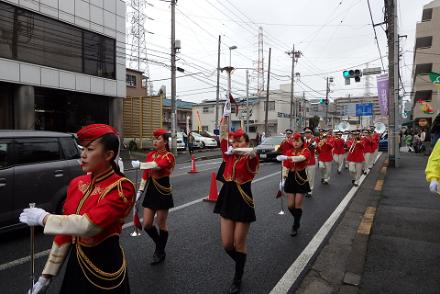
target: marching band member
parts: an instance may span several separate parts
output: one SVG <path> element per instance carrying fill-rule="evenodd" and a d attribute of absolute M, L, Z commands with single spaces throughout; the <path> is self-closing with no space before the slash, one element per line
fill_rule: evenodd
<path fill-rule="evenodd" d="M 305 145 L 303 137 L 297 132 L 293 137 L 293 144 L 294 148 L 290 150 L 286 155 L 277 157 L 278 160 L 283 160 L 288 163 L 289 170 L 284 189 L 288 197 L 288 207 L 294 219 L 294 222 L 292 226 L 291 236 L 297 236 L 303 211 L 302 210 L 302 205 L 305 194 L 311 192 L 309 184 L 309 180 L 306 173 L 306 169 L 308 162 L 312 156 L 309 150 Z"/>
<path fill-rule="evenodd" d="M 321 176 L 321 183 L 325 184 L 329 183 L 332 165 L 333 157 L 332 152 L 333 146 L 327 141 L 328 139 L 325 133 L 323 135 L 319 142 L 317 146 L 318 158 L 318 165 L 320 170 Z"/>
<path fill-rule="evenodd" d="M 370 133 L 369 129 L 365 129 L 362 131 L 362 135 L 361 140 L 364 147 L 365 164 L 364 165 L 364 173 L 366 174 L 367 170 L 372 168 L 372 163 L 374 160 L 373 155 L 374 157 L 374 143 L 370 134 Z"/>
<path fill-rule="evenodd" d="M 276 151 L 280 153 L 281 154 L 285 154 L 291 149 L 293 149 L 293 144 L 292 140 L 293 132 L 291 129 L 286 129 L 285 132 L 286 137 L 281 143 Z M 288 173 L 288 166 L 286 162 L 282 162 L 282 172 L 284 181 L 287 177 Z"/>
<path fill-rule="evenodd" d="M 333 141 L 333 158 L 336 164 L 337 168 L 337 173 L 340 174 L 344 165 L 344 159 L 346 151 L 345 150 L 345 142 L 342 138 L 342 132 L 337 132 L 334 140 Z"/>
<path fill-rule="evenodd" d="M 345 164 L 344 162 L 345 169 L 348 169 L 348 165 L 347 156 L 348 148 L 347 144 L 350 139 L 351 139 L 352 135 L 351 135 L 350 131 L 346 130 L 343 135 L 342 137 L 345 142 L 346 142 L 345 147 L 344 160 Z"/>
<path fill-rule="evenodd" d="M 20 214 L 20 221 L 31 226 L 40 225 L 44 227 L 44 233 L 55 236 L 49 256 L 41 276 L 29 292 L 34 293 L 45 293 L 53 277 L 57 275 L 66 258 L 68 259 L 65 274 L 60 293 L 101 293 L 107 291 L 114 293 L 130 293 L 127 272 L 127 266 L 124 252 L 119 243 L 119 236 L 122 230 L 123 221 L 133 206 L 135 191 L 134 185 L 121 173 L 115 161 L 118 157 L 120 143 L 115 129 L 110 126 L 102 124 L 90 124 L 77 132 L 78 141 L 83 148 L 81 155 L 81 167 L 85 174 L 73 179 L 68 186 L 63 215 L 50 214 L 40 208 L 27 208 Z"/>
<path fill-rule="evenodd" d="M 143 165 L 148 165 L 143 174 L 139 189 L 140 193 L 145 195 L 142 205 L 144 207 L 143 214 L 143 225 L 145 230 L 155 244 L 155 249 L 151 263 L 153 265 L 163 262 L 166 256 L 165 249 L 169 235 L 167 223 L 168 211 L 174 206 L 172 194 L 172 188 L 170 182 L 170 177 L 175 165 L 175 159 L 173 154 L 169 150 L 168 142 L 169 134 L 165 129 L 158 129 L 153 132 L 154 139 L 153 144 L 155 150 L 148 153 L 144 163 L 139 167 L 143 169 Z M 153 223 L 155 215 L 158 226 L 158 230 Z"/>
<path fill-rule="evenodd" d="M 374 148 L 372 164 L 374 165 L 374 163 L 377 157 L 379 151 L 380 135 L 380 134 L 375 131 L 375 126 L 371 126 L 370 129 L 371 134 L 372 132 L 373 148 Z"/>
<path fill-rule="evenodd" d="M 352 183 L 355 187 L 359 185 L 359 180 L 362 174 L 362 171 L 365 160 L 364 155 L 364 146 L 361 140 L 359 131 L 355 130 L 356 131 L 352 131 L 353 137 L 352 139 L 348 141 L 347 146 L 348 144 L 349 149 L 347 157 L 347 161 L 349 162 L 349 172 L 352 178 Z"/>
<path fill-rule="evenodd" d="M 316 138 L 314 138 L 312 129 L 308 127 L 304 129 L 304 134 L 305 138 L 304 142 L 306 147 L 309 149 L 310 153 L 310 157 L 307 163 L 306 172 L 308 180 L 309 180 L 310 192 L 305 195 L 307 197 L 311 197 L 313 193 L 314 186 L 314 182 L 316 171 L 316 161 L 315 154 L 317 145 L 317 141 Z"/>
<path fill-rule="evenodd" d="M 235 262 L 235 274 L 231 285 L 229 289 L 229 293 L 239 293 L 241 288 L 241 283 L 247 256 L 247 250 L 246 241 L 250 226 L 250 223 L 256 221 L 255 211 L 255 207 L 251 189 L 251 183 L 257 172 L 259 167 L 259 158 L 254 149 L 249 148 L 249 138 L 247 134 L 240 129 L 233 133 L 233 140 L 232 145 L 228 149 L 226 125 L 221 125 L 221 147 L 225 164 L 224 176 L 225 182 L 221 189 L 214 209 L 214 213 L 220 214 L 221 236 L 223 246 L 226 252 Z M 241 149 L 248 149 L 248 152 L 237 151 Z"/>

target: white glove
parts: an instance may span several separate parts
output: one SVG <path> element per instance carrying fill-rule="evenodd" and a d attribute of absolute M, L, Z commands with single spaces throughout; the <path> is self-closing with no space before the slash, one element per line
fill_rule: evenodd
<path fill-rule="evenodd" d="M 285 180 L 281 180 L 279 184 L 279 191 L 284 191 Z"/>
<path fill-rule="evenodd" d="M 43 221 L 43 220 L 49 213 L 44 210 L 45 209 L 37 208 L 27 208 L 25 209 L 24 209 L 19 218 L 20 222 L 24 223 L 30 226 L 38 226 L 36 225 L 44 226 Z"/>
<path fill-rule="evenodd" d="M 276 157 L 277 161 L 283 161 L 288 160 L 288 156 L 284 155 L 279 155 Z"/>
<path fill-rule="evenodd" d="M 430 183 L 429 188 L 432 193 L 437 193 L 438 191 L 439 182 L 436 180 L 432 180 Z"/>
<path fill-rule="evenodd" d="M 223 153 L 227 155 L 232 155 L 233 151 L 234 150 L 232 146 L 229 146 L 226 152 Z"/>
<path fill-rule="evenodd" d="M 45 278 L 44 276 L 40 276 L 37 282 L 33 285 L 32 289 L 30 289 L 28 290 L 28 294 L 41 294 L 46 293 L 48 287 L 51 282 L 51 279 L 49 278 Z"/>
<path fill-rule="evenodd" d="M 140 168 L 140 161 L 136 160 L 137 161 L 131 161 L 132 167 L 136 169 Z"/>
<path fill-rule="evenodd" d="M 144 162 L 140 164 L 140 168 L 141 170 L 148 169 L 157 169 L 158 167 L 157 163 L 153 161 L 149 162 Z"/>
<path fill-rule="evenodd" d="M 137 195 L 136 193 L 136 198 L 135 203 L 138 202 L 138 201 L 142 195 L 143 191 L 142 190 L 138 190 Z"/>
<path fill-rule="evenodd" d="M 300 162 L 306 160 L 306 157 L 301 155 L 297 156 L 294 156 L 290 159 L 294 162 Z"/>

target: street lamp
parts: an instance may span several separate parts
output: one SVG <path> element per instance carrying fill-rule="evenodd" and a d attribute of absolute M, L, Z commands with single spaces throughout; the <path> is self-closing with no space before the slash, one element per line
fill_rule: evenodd
<path fill-rule="evenodd" d="M 238 48 L 238 47 L 234 45 L 234 46 L 229 47 L 230 55 L 230 59 L 229 57 L 230 63 L 230 68 L 231 66 L 231 51 Z"/>

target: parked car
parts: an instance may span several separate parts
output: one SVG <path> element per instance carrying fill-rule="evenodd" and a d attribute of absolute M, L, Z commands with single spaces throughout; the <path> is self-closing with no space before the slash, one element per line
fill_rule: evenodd
<path fill-rule="evenodd" d="M 388 135 L 387 133 L 383 133 L 380 138 L 379 145 L 379 151 L 383 151 L 387 152 L 388 150 Z"/>
<path fill-rule="evenodd" d="M 276 156 L 280 154 L 276 151 L 281 143 L 284 139 L 286 137 L 282 136 L 271 136 L 273 137 L 268 137 L 264 139 L 262 143 L 256 147 L 256 150 L 259 155 L 260 159 L 260 160 L 264 161 L 265 160 L 275 160 Z"/>
<path fill-rule="evenodd" d="M 18 221 L 19 214 L 25 208 L 29 207 L 29 203 L 35 203 L 39 207 L 53 213 L 61 213 L 66 195 L 67 187 L 72 178 L 82 174 L 79 161 L 80 151 L 73 134 L 41 131 L 0 130 L 0 194 L 3 202 L 0 208 L 0 233 L 20 228 Z"/>
<path fill-rule="evenodd" d="M 176 132 L 176 138 L 177 146 L 177 150 L 181 151 L 182 150 L 186 150 L 186 144 L 184 139 L 185 138 L 183 137 L 187 135 L 182 132 Z M 171 146 L 171 141 L 172 143 L 171 137 L 171 135 L 168 140 L 169 140 L 169 146 Z"/>
<path fill-rule="evenodd" d="M 214 139 L 200 135 L 200 134 L 195 132 L 191 132 L 194 138 L 194 141 L 195 145 L 201 148 L 210 147 L 217 147 L 217 141 Z"/>
<path fill-rule="evenodd" d="M 221 146 L 220 145 L 220 137 L 219 135 L 215 135 L 215 134 L 209 131 L 201 131 L 203 132 L 199 132 L 199 134 L 205 137 L 211 138 L 217 141 L 217 147 Z"/>

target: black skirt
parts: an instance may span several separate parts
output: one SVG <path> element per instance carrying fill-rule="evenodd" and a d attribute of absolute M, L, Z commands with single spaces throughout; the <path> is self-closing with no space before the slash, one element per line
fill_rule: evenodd
<path fill-rule="evenodd" d="M 152 209 L 153 211 L 160 210 L 165 210 L 174 207 L 173 198 L 171 192 L 170 177 L 164 177 L 159 179 L 155 179 L 150 177 L 147 183 L 147 188 L 144 192 L 144 199 L 142 205 L 143 207 Z"/>
<path fill-rule="evenodd" d="M 221 182 L 224 183 L 225 183 L 225 180 L 223 175 L 224 173 L 226 162 L 224 161 L 223 160 L 219 168 L 217 173 L 216 180 Z"/>
<path fill-rule="evenodd" d="M 299 193 L 303 194 L 311 192 L 310 186 L 309 183 L 305 169 L 303 170 L 297 171 L 293 171 L 289 170 L 287 179 L 286 179 L 284 187 L 284 191 L 287 193 Z"/>
<path fill-rule="evenodd" d="M 231 181 L 226 181 L 223 185 L 220 191 L 219 196 L 214 209 L 214 213 L 220 214 L 224 218 L 239 222 L 244 222 L 248 223 L 253 222 L 257 219 L 256 218 L 253 199 L 251 189 L 251 182 L 240 185 L 235 182 Z"/>
<path fill-rule="evenodd" d="M 115 294 L 129 294 L 130 290 L 127 272 L 126 268 L 119 274 L 110 281 L 106 278 L 102 279 L 97 277 L 85 267 L 87 263 L 82 257 L 80 261 L 78 255 L 84 255 L 100 270 L 106 273 L 115 273 L 120 270 L 123 263 L 123 257 L 122 250 L 119 243 L 119 236 L 112 236 L 96 246 L 92 247 L 80 247 L 83 253 L 77 254 L 76 244 L 73 244 L 69 255 L 65 274 L 60 293 L 65 294 L 83 293 L 88 294 L 108 293 Z"/>

